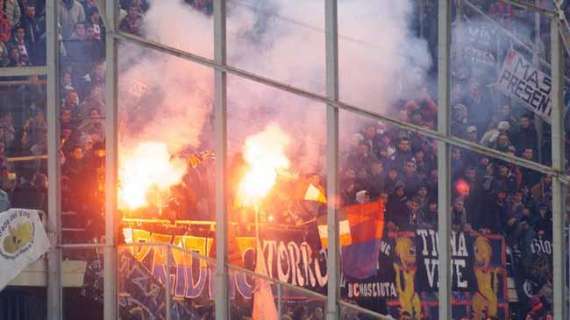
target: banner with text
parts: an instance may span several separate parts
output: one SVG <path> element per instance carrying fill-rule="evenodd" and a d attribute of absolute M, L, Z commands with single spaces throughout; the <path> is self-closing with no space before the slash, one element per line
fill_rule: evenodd
<path fill-rule="evenodd" d="M 373 275 L 365 279 L 356 279 L 344 274 L 341 291 L 343 298 L 373 310 L 379 300 L 383 300 L 387 303 L 390 313 L 396 317 L 405 312 L 413 316 L 424 314 L 437 315 L 438 265 L 437 231 L 430 229 L 418 229 L 413 232 L 384 235 L 379 242 L 376 267 Z M 475 235 L 453 232 L 451 241 L 452 251 L 452 284 L 454 292 L 453 306 L 455 314 L 495 315 L 500 318 L 507 313 L 506 264 L 504 237 L 493 235 Z M 165 283 L 167 275 L 171 276 L 172 294 L 178 298 L 198 299 L 204 303 L 212 299 L 213 271 L 205 259 L 188 252 L 193 252 L 205 256 L 209 256 L 211 238 L 188 236 L 172 236 L 131 229 L 128 233 L 132 235 L 130 239 L 133 243 L 150 242 L 161 242 L 175 244 L 186 250 L 170 249 L 171 267 L 168 271 L 166 267 L 167 255 L 164 250 L 145 246 L 138 249 L 131 248 L 133 257 L 161 283 Z M 263 252 L 269 277 L 290 284 L 325 293 L 327 283 L 326 252 L 311 245 L 306 232 L 286 230 L 262 230 Z M 232 300 L 251 301 L 254 289 L 254 281 L 247 275 L 234 271 L 230 277 L 229 295 Z M 251 237 L 236 237 L 232 240 L 241 257 L 241 266 L 253 271 L 255 263 L 255 239 Z M 343 261 L 343 269 L 350 268 L 350 262 Z"/>
<path fill-rule="evenodd" d="M 363 305 L 373 305 L 373 299 L 386 298 L 391 315 L 398 316 L 404 311 L 413 317 L 418 317 L 423 313 L 430 314 L 430 318 L 437 316 L 438 266 L 437 231 L 430 229 L 418 229 L 413 232 L 386 235 L 381 243 L 377 274 L 367 279 L 353 279 L 346 277 L 343 289 L 343 297 L 354 300 Z M 454 315 L 465 314 L 502 316 L 507 313 L 506 293 L 505 246 L 502 236 L 483 236 L 452 232 L 451 245 L 451 263 Z"/>
<path fill-rule="evenodd" d="M 510 50 L 507 54 L 497 81 L 496 85 L 498 89 L 508 96 L 514 98 L 545 121 L 550 123 L 552 106 L 550 94 L 551 90 L 551 78 L 545 73 L 538 69 L 525 59 L 521 54 L 514 50 Z"/>

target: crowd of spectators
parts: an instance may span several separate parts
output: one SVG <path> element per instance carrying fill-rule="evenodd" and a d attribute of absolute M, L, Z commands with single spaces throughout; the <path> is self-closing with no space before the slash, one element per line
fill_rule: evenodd
<path fill-rule="evenodd" d="M 552 178 L 535 171 L 465 149 L 451 147 L 452 199 L 448 207 L 453 231 L 477 234 L 498 234 L 504 236 L 512 266 L 510 276 L 514 278 L 519 301 L 511 310 L 523 319 L 542 319 L 551 312 L 552 294 L 552 253 L 540 246 L 544 243 L 552 244 Z M 437 228 L 438 202 L 437 142 L 419 134 L 389 126 L 381 122 L 369 122 L 351 136 L 342 159 L 341 185 L 342 199 L 346 205 L 384 198 L 386 205 L 386 231 L 413 231 L 417 228 Z M 534 113 L 498 91 L 492 85 L 500 70 L 496 69 L 489 74 L 477 72 L 483 67 L 464 60 L 452 66 L 452 83 L 450 131 L 453 135 L 478 144 L 531 161 L 550 163 L 550 126 L 536 117 Z M 436 130 L 437 106 L 435 90 L 426 88 L 418 98 L 398 103 L 393 109 L 393 115 L 403 121 Z M 531 24 L 528 13 L 503 2 L 491 1 L 473 1 L 493 17 L 498 18 L 505 28 L 524 23 Z M 435 53 L 437 41 L 429 42 Z M 503 57 L 506 52 L 496 52 L 496 57 Z M 547 31 L 539 38 L 548 39 Z"/>
<path fill-rule="evenodd" d="M 452 198 L 449 206 L 453 230 L 481 234 L 502 234 L 505 238 L 513 261 L 521 312 L 536 320 L 549 312 L 552 301 L 552 266 L 541 269 L 531 268 L 537 250 L 533 240 L 552 241 L 552 178 L 537 172 L 464 149 L 451 148 Z M 95 0 L 61 0 L 59 11 L 62 75 L 60 84 L 61 114 L 62 209 L 69 214 L 65 225 L 91 231 L 80 235 L 85 242 L 100 233 L 105 149 L 103 118 L 104 45 L 105 31 Z M 341 174 L 341 198 L 345 205 L 383 197 L 386 204 L 386 228 L 392 232 L 437 227 L 437 149 L 434 141 L 419 134 L 392 127 L 380 122 L 370 122 L 353 134 L 342 157 Z M 540 125 L 533 113 L 493 89 L 488 80 L 473 70 L 474 66 L 467 64 L 453 70 L 451 133 L 457 137 L 533 161 L 549 163 L 550 148 L 548 124 Z M 46 161 L 39 158 L 46 153 L 47 129 L 45 104 L 29 103 L 19 108 L 0 108 L 0 212 L 11 206 L 47 209 L 46 197 L 47 191 Z M 45 0 L 0 0 L 0 67 L 45 65 Z M 437 127 L 437 103 L 433 88 L 426 87 L 418 98 L 398 103 L 392 111 L 400 120 L 433 129 Z M 499 20 L 506 28 L 523 23 L 531 23 L 527 12 L 500 1 L 475 1 L 483 10 Z M 120 30 L 140 35 L 143 17 L 150 4 L 145 0 L 121 0 Z M 212 13 L 211 1 L 187 1 L 208 14 Z M 7 158 L 15 156 L 37 156 L 35 161 L 22 165 Z M 536 285 L 530 293 L 522 288 L 526 280 Z M 426 38 L 434 37 L 427 27 Z M 433 53 L 436 42 L 430 39 Z M 424 14 L 431 14 L 429 5 Z"/>
<path fill-rule="evenodd" d="M 11 67 L 35 65 L 44 65 L 46 57 L 45 47 L 46 43 L 45 31 L 45 1 L 38 1 L 28 0 L 24 1 L 14 0 L 0 0 L 0 67 Z"/>
<path fill-rule="evenodd" d="M 59 83 L 60 109 L 60 156 L 61 160 L 63 227 L 72 240 L 91 241 L 102 232 L 100 226 L 100 214 L 102 206 L 102 184 L 105 149 L 103 121 L 104 47 L 105 30 L 95 0 L 62 0 L 59 4 L 58 20 L 59 24 L 61 78 Z M 18 207 L 35 208 L 47 211 L 47 135 L 45 82 L 40 80 L 11 77 L 17 88 L 10 86 L 3 88 L 3 102 L 8 107 L 0 109 L 0 167 L 2 171 L 0 189 L 0 207 Z M 46 51 L 45 0 L 1 0 L 0 8 L 0 67 L 44 65 Z M 36 99 L 25 98 L 27 93 Z M 21 90 L 22 94 L 12 94 Z"/>

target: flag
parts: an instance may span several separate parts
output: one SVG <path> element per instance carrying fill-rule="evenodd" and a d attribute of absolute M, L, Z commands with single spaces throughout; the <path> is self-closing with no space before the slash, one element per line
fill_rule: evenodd
<path fill-rule="evenodd" d="M 343 247 L 350 245 L 352 242 L 349 221 L 347 220 L 340 220 L 339 223 L 339 228 L 340 246 Z M 318 228 L 322 246 L 324 248 L 328 247 L 328 225 L 319 225 Z"/>
<path fill-rule="evenodd" d="M 362 243 L 367 242 L 373 239 L 381 239 L 383 234 L 384 222 L 384 205 L 382 200 L 378 200 L 369 203 L 359 204 L 349 206 L 343 209 L 344 210 L 349 222 L 352 244 Z"/>
<path fill-rule="evenodd" d="M 49 249 L 49 240 L 39 217 L 38 211 L 25 209 L 12 209 L 0 213 L 0 291 L 13 279 L 29 265 L 38 259 Z"/>
<path fill-rule="evenodd" d="M 326 204 L 327 201 L 325 196 L 321 190 L 313 185 L 314 184 L 309 184 L 304 196 L 304 200 L 311 201 L 313 201 L 321 203 Z"/>
<path fill-rule="evenodd" d="M 271 287 L 267 280 L 259 277 L 255 280 L 254 300 L 253 305 L 252 320 L 278 320 L 278 315 Z M 255 272 L 264 276 L 268 275 L 263 254 L 260 243 L 257 244 L 256 263 Z"/>
<path fill-rule="evenodd" d="M 379 246 L 383 235 L 384 223 L 384 205 L 382 200 L 378 200 L 372 202 L 361 204 L 352 205 L 344 208 L 343 210 L 348 219 L 350 230 L 351 240 L 349 245 L 342 247 L 342 260 L 344 273 L 348 276 L 359 279 L 365 279 L 375 274 L 379 255 Z"/>

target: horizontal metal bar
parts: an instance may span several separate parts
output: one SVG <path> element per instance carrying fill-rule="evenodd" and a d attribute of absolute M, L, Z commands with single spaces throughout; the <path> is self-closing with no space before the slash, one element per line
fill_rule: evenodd
<path fill-rule="evenodd" d="M 142 243 L 124 243 L 119 245 L 118 248 L 125 247 L 141 247 L 145 246 L 160 247 L 171 249 L 174 249 L 182 251 L 186 254 L 191 256 L 194 258 L 204 260 L 211 264 L 216 264 L 216 260 L 215 258 L 203 256 L 194 251 L 187 250 L 184 248 L 170 244 L 166 243 L 144 242 Z"/>
<path fill-rule="evenodd" d="M 385 315 L 377 313 L 359 306 L 357 305 L 352 304 L 348 302 L 340 300 L 341 301 L 338 301 L 339 305 L 367 315 L 375 317 L 381 320 L 395 320 L 394 318 L 389 315 Z"/>
<path fill-rule="evenodd" d="M 271 278 L 265 275 L 257 273 L 248 269 L 243 268 L 235 265 L 228 265 L 228 269 L 233 271 L 242 273 L 258 278 L 262 279 L 271 283 L 275 285 L 280 285 L 291 290 L 298 292 L 320 299 L 325 303 L 326 301 L 326 296 L 323 295 L 302 287 L 297 286 Z"/>
<path fill-rule="evenodd" d="M 20 86 L 21 85 L 46 85 L 48 81 L 44 80 L 35 79 L 18 80 L 2 81 L 4 80 L 0 79 L 0 87 Z"/>
<path fill-rule="evenodd" d="M 9 162 L 23 162 L 28 161 L 43 160 L 47 160 L 49 156 L 45 155 L 40 155 L 38 156 L 28 156 L 14 157 L 10 157 L 6 158 L 6 161 Z"/>
<path fill-rule="evenodd" d="M 78 243 L 76 244 L 61 244 L 57 247 L 63 249 L 76 249 L 74 250 L 81 249 L 87 249 L 102 248 L 106 247 L 104 243 Z"/>
<path fill-rule="evenodd" d="M 548 166 L 514 156 L 474 143 L 455 137 L 442 135 L 436 131 L 412 124 L 401 121 L 391 117 L 378 114 L 344 102 L 335 101 L 324 96 L 295 87 L 231 66 L 226 66 L 218 65 L 212 60 L 149 40 L 134 35 L 121 32 L 117 32 L 113 34 L 117 39 L 133 43 L 187 60 L 227 72 L 241 77 L 256 82 L 316 101 L 331 105 L 339 109 L 351 112 L 366 117 L 386 122 L 402 129 L 421 134 L 437 141 L 442 141 L 454 146 L 472 150 L 483 155 L 497 159 L 514 163 L 515 164 L 548 175 L 559 178 L 564 184 L 570 184 L 570 176 L 556 170 Z"/>
<path fill-rule="evenodd" d="M 522 9 L 538 12 L 546 16 L 551 17 L 555 15 L 555 12 L 549 10 L 533 4 L 526 2 L 514 0 L 499 0 L 502 2 L 507 4 L 511 4 Z"/>
<path fill-rule="evenodd" d="M 166 219 L 148 218 L 122 218 L 122 221 L 126 223 L 158 223 L 162 224 L 171 223 L 171 220 Z M 176 221 L 175 222 L 171 224 L 190 225 L 204 225 L 213 226 L 217 223 L 214 221 L 190 220 L 174 220 Z"/>
<path fill-rule="evenodd" d="M 214 221 L 186 220 L 177 220 L 173 221 L 165 219 L 140 218 L 123 218 L 122 221 L 128 224 L 165 224 L 176 225 L 199 226 L 209 226 L 213 228 L 218 224 Z M 316 219 L 313 219 L 298 225 L 293 226 L 284 224 L 279 224 L 271 222 L 262 222 L 258 223 L 260 226 L 269 225 L 275 228 L 291 230 L 304 230 L 306 225 L 316 221 Z M 251 226 L 255 226 L 255 223 L 249 223 L 227 222 L 229 226 L 230 225 Z"/>
<path fill-rule="evenodd" d="M 26 76 L 43 75 L 47 75 L 47 66 L 29 66 L 27 67 L 10 67 L 0 68 L 0 77 L 5 77 Z"/>

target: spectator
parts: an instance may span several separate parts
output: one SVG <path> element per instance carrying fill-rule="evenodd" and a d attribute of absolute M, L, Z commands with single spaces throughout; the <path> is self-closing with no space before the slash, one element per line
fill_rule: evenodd
<path fill-rule="evenodd" d="M 8 65 L 9 63 L 9 52 L 8 47 L 3 43 L 5 42 L 0 41 L 0 67 L 4 67 Z"/>
<path fill-rule="evenodd" d="M 413 155 L 411 149 L 411 142 L 408 136 L 402 136 L 399 141 L 398 146 L 395 152 L 391 158 L 391 167 L 393 168 L 400 169 L 404 167 L 405 161 L 412 158 Z"/>
<path fill-rule="evenodd" d="M 87 30 L 85 26 L 85 23 L 81 22 L 77 22 L 79 23 L 76 23 L 72 33 L 70 37 L 71 40 L 75 40 L 82 41 L 89 39 L 88 38 Z"/>
<path fill-rule="evenodd" d="M 86 14 L 86 16 L 88 16 L 93 12 L 99 11 L 98 10 L 96 0 L 81 0 L 82 5 Z"/>
<path fill-rule="evenodd" d="M 0 0 L 0 10 L 1 8 L 11 27 L 15 27 L 20 20 L 21 14 L 20 5 L 18 4 L 18 0 Z"/>
<path fill-rule="evenodd" d="M 405 162 L 403 170 L 404 176 L 403 174 L 402 180 L 405 186 L 406 186 L 405 191 L 406 195 L 410 197 L 416 194 L 421 183 L 421 181 L 416 172 L 417 167 L 416 166 L 415 160 L 412 158 Z"/>
<path fill-rule="evenodd" d="M 16 47 L 9 47 L 8 49 L 9 51 L 8 62 L 6 66 L 9 67 L 17 67 L 24 66 L 26 65 L 25 61 L 21 59 L 20 52 L 18 48 Z"/>
<path fill-rule="evenodd" d="M 31 151 L 33 146 L 39 146 L 40 141 L 45 141 L 47 133 L 47 125 L 44 113 L 40 111 L 35 114 L 35 116 L 28 120 L 25 124 L 23 130 L 23 134 L 21 140 L 21 144 L 23 149 Z"/>
<path fill-rule="evenodd" d="M 39 65 L 43 61 L 42 48 L 39 44 L 43 43 L 41 39 L 44 35 L 39 21 L 36 15 L 36 8 L 34 4 L 28 3 L 25 9 L 25 13 L 20 23 L 21 27 L 24 31 L 25 35 L 25 42 L 29 48 L 29 54 L 31 62 L 35 65 Z"/>
<path fill-rule="evenodd" d="M 94 10 L 93 10 L 89 12 L 88 17 L 87 27 L 88 38 L 91 40 L 101 41 L 103 39 L 102 36 L 104 33 L 104 26 L 101 20 L 101 17 L 98 11 Z"/>
<path fill-rule="evenodd" d="M 419 219 L 418 223 L 421 227 L 434 228 L 437 226 L 437 215 L 438 213 L 437 200 L 430 200 L 427 206 L 427 208 L 422 210 Z"/>
<path fill-rule="evenodd" d="M 497 126 L 497 128 L 493 128 L 488 130 L 482 137 L 480 142 L 482 145 L 491 147 L 494 146 L 498 138 L 501 133 L 508 133 L 506 132 L 510 129 L 510 125 L 509 122 L 505 121 L 501 121 Z"/>
<path fill-rule="evenodd" d="M 400 227 L 404 228 L 408 226 L 409 222 L 408 209 L 407 204 L 407 199 L 404 192 L 405 187 L 403 183 L 398 182 L 395 187 L 394 192 L 389 195 L 386 206 L 386 218 L 388 222 L 387 226 L 389 230 L 396 230 L 400 228 Z"/>
<path fill-rule="evenodd" d="M 385 181 L 384 166 L 383 162 L 379 161 L 374 161 L 371 166 L 370 173 L 368 180 L 366 184 L 367 188 L 370 192 L 371 196 L 375 199 L 380 196 L 380 194 L 384 192 L 385 188 Z"/>
<path fill-rule="evenodd" d="M 11 147 L 15 139 L 16 135 L 16 131 L 13 122 L 13 118 L 10 112 L 5 113 L 0 115 L 0 143 L 4 146 Z"/>
<path fill-rule="evenodd" d="M 467 213 L 464 204 L 464 200 L 461 198 L 457 198 L 454 202 L 451 211 L 451 215 L 452 229 L 458 232 L 466 230 L 466 228 L 468 225 L 467 217 Z"/>
<path fill-rule="evenodd" d="M 122 9 L 126 10 L 132 6 L 134 6 L 139 9 L 140 12 L 145 12 L 149 9 L 150 5 L 148 0 L 120 0 L 120 4 Z"/>
<path fill-rule="evenodd" d="M 525 168 L 520 168 L 521 176 L 521 180 L 522 185 L 528 188 L 535 185 L 539 182 L 541 174 L 531 169 Z M 522 158 L 531 161 L 535 161 L 535 154 L 533 149 L 528 147 L 523 149 L 522 154 L 521 153 Z"/>
<path fill-rule="evenodd" d="M 140 35 L 142 22 L 142 18 L 140 8 L 136 5 L 132 4 L 128 9 L 127 14 L 121 21 L 119 25 L 119 30 L 137 35 Z"/>
<path fill-rule="evenodd" d="M 531 121 L 531 118 L 527 115 L 522 115 L 520 118 L 518 127 L 513 134 L 514 140 L 514 145 L 518 151 L 522 151 L 527 148 L 534 150 L 538 150 L 538 134 Z"/>
<path fill-rule="evenodd" d="M 466 140 L 467 140 L 471 142 L 476 143 L 479 141 L 478 138 L 478 131 L 476 126 L 470 125 L 472 126 L 468 126 L 466 130 Z"/>
<path fill-rule="evenodd" d="M 77 23 L 84 22 L 86 18 L 85 12 L 83 7 L 79 1 L 75 0 L 61 0 L 58 17 L 59 17 L 59 22 L 61 26 L 62 36 L 64 40 L 70 39 L 74 29 Z"/>
<path fill-rule="evenodd" d="M 20 26 L 19 26 L 15 28 L 15 31 L 13 41 L 8 46 L 15 47 L 19 50 L 20 57 L 29 57 L 31 52 L 31 48 L 29 44 L 26 40 L 26 36 L 24 27 Z"/>
<path fill-rule="evenodd" d="M 451 131 L 452 135 L 464 138 L 467 134 L 468 120 L 468 111 L 466 106 L 462 104 L 458 104 L 453 107 L 452 112 L 453 120 L 451 123 Z"/>
<path fill-rule="evenodd" d="M 0 10 L 0 43 L 6 44 L 4 43 L 6 43 L 10 40 L 12 31 L 12 26 L 8 18 L 4 12 Z M 3 8 L 3 1 L 5 0 L 0 0 L 0 8 Z"/>

